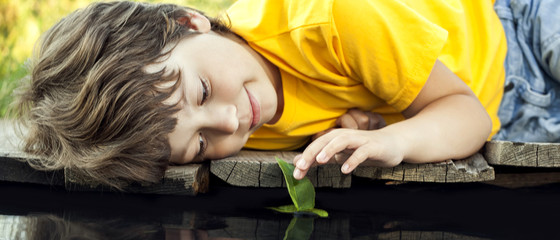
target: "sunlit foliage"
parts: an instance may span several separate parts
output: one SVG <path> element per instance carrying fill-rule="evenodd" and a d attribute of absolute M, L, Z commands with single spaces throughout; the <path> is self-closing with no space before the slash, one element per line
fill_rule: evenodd
<path fill-rule="evenodd" d="M 45 31 L 59 19 L 76 9 L 87 6 L 93 0 L 0 0 L 0 117 L 5 115 L 8 106 L 12 100 L 11 93 L 16 87 L 20 79 L 27 74 L 25 63 L 32 53 L 34 45 L 41 33 Z M 145 2 L 162 2 L 179 4 L 193 7 L 202 10 L 211 16 L 213 16 L 224 10 L 236 0 L 148 0 Z"/>

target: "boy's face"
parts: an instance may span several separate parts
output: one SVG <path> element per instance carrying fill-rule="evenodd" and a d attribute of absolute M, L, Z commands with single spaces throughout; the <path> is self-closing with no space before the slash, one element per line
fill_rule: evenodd
<path fill-rule="evenodd" d="M 168 101 L 170 104 L 178 102 L 181 110 L 176 114 L 177 122 L 176 128 L 168 135 L 171 148 L 171 162 L 181 164 L 192 162 L 198 162 L 208 159 L 217 159 L 229 156 L 238 152 L 243 146 L 251 134 L 262 125 L 278 117 L 277 83 L 279 79 L 277 69 L 271 70 L 269 63 L 264 63 L 260 57 L 245 44 L 212 32 L 208 32 L 189 37 L 180 41 L 166 60 L 148 68 L 156 71 L 164 67 L 168 70 L 180 71 L 181 85 Z"/>

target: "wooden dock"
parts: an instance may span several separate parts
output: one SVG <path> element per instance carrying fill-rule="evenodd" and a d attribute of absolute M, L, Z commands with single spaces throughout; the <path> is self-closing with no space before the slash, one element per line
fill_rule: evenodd
<path fill-rule="evenodd" d="M 489 141 L 481 151 L 465 159 L 454 159 L 438 163 L 424 164 L 414 164 L 404 163 L 392 168 L 383 168 L 360 166 L 350 175 L 341 174 L 339 165 L 331 164 L 313 167 L 307 175 L 316 187 L 339 188 L 351 188 L 353 178 L 365 178 L 384 181 L 388 184 L 397 184 L 409 182 L 448 183 L 482 182 L 509 187 L 521 187 L 560 182 L 560 143 L 518 143 L 499 141 Z M 290 151 L 255 151 L 243 150 L 237 155 L 208 163 L 169 167 L 160 183 L 148 186 L 134 184 L 127 187 L 126 192 L 154 194 L 193 195 L 209 191 L 210 174 L 233 186 L 268 188 L 285 186 L 282 173 L 276 162 L 275 157 L 280 157 L 290 162 L 297 153 Z M 40 184 L 62 187 L 71 191 L 104 191 L 103 186 L 73 173 L 72 169 L 64 169 L 56 171 L 38 171 L 31 168 L 26 161 L 37 158 L 19 151 L 20 142 L 16 135 L 12 124 L 4 120 L 0 125 L 0 181 Z M 503 173 L 495 169 L 504 168 L 510 170 Z"/>

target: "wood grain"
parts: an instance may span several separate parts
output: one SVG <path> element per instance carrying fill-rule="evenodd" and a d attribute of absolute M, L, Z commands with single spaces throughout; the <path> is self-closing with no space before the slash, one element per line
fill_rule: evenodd
<path fill-rule="evenodd" d="M 354 171 L 353 175 L 372 179 L 403 181 L 408 182 L 433 182 L 444 183 L 467 182 L 475 182 L 486 181 L 494 179 L 494 169 L 486 163 L 482 155 L 478 153 L 463 160 L 450 160 L 440 163 L 418 164 L 404 163 L 392 168 L 384 168 L 364 166 L 360 166 Z"/>
<path fill-rule="evenodd" d="M 16 128 L 13 122 L 3 119 L 0 123 L 0 181 L 41 184 L 53 186 L 64 186 L 67 190 L 80 191 L 108 191 L 109 189 L 84 176 L 80 176 L 70 169 L 63 169 L 51 171 L 41 171 L 33 169 L 27 162 L 38 159 L 38 157 L 27 154 L 21 151 L 22 140 L 16 132 Z M 204 164 L 193 164 L 182 166 L 173 166 L 169 167 L 160 183 L 147 186 L 142 186 L 139 184 L 133 184 L 125 188 L 126 192 L 158 194 L 194 195 L 208 191 L 209 185 L 209 163 Z M 25 133 L 24 129 L 21 133 Z"/>
<path fill-rule="evenodd" d="M 278 157 L 290 163 L 295 156 L 300 153 L 289 151 L 258 151 L 244 150 L 236 155 L 224 159 L 212 161 L 210 169 L 211 173 L 226 182 L 234 186 L 251 187 L 282 187 L 286 185 L 281 171 L 274 157 Z M 310 180 L 315 187 L 349 188 L 351 184 L 351 176 L 342 174 L 337 165 L 321 165 L 323 166 L 312 167 L 309 171 L 307 175 Z"/>
<path fill-rule="evenodd" d="M 560 143 L 519 143 L 503 141 L 490 141 L 483 147 L 482 154 L 476 154 L 468 158 L 460 160 L 449 160 L 441 163 L 423 164 L 412 164 L 404 163 L 392 168 L 382 168 L 363 166 L 358 167 L 351 175 L 342 175 L 339 164 L 330 164 L 318 166 L 311 168 L 307 175 L 315 187 L 347 188 L 351 186 L 352 176 L 363 177 L 374 179 L 409 182 L 436 182 L 443 183 L 492 181 L 495 177 L 494 168 L 490 165 L 548 168 L 560 168 Z M 300 153 L 291 151 L 257 151 L 243 150 L 237 155 L 205 164 L 197 164 L 169 167 L 164 177 L 160 183 L 148 186 L 133 184 L 126 188 L 128 192 L 144 193 L 194 195 L 208 190 L 210 172 L 224 181 L 234 186 L 253 187 L 284 187 L 285 183 L 282 173 L 276 162 L 275 157 L 279 157 L 290 163 L 295 156 Z M 54 186 L 63 186 L 69 190 L 84 191 L 102 191 L 107 190 L 90 179 L 75 174 L 71 169 L 51 171 L 39 171 L 30 167 L 27 162 L 38 158 L 25 153 L 20 150 L 21 140 L 16 133 L 16 126 L 10 120 L 0 120 L 0 181 L 42 184 Z M 557 173 L 542 176 L 549 182 L 557 182 Z M 515 184 L 515 181 L 527 181 L 522 177 L 510 177 L 507 184 Z M 538 178 L 539 172 L 529 175 L 533 178 Z M 20 130 L 24 134 L 26 130 Z"/>
<path fill-rule="evenodd" d="M 404 163 L 392 168 L 384 168 L 360 166 L 354 171 L 353 175 L 372 179 L 423 182 L 475 182 L 492 180 L 494 176 L 494 169 L 487 164 L 481 154 L 476 154 L 463 160 L 447 161 L 442 163 L 424 164 L 412 164 Z M 211 167 L 211 173 L 228 183 L 235 186 L 254 187 L 282 187 L 282 173 L 273 157 L 282 155 L 284 159 L 293 159 L 297 152 L 248 151 L 241 151 L 238 155 L 212 162 Z M 336 164 L 327 164 L 312 168 L 308 174 L 312 183 L 317 187 L 348 188 L 351 184 L 351 179 L 349 175 L 345 175 L 340 172 L 340 166 Z"/>
<path fill-rule="evenodd" d="M 490 141 L 485 145 L 484 152 L 484 156 L 489 164 L 510 166 L 533 167 L 543 167 L 548 168 L 553 167 L 555 168 L 560 167 L 560 143 L 522 143 L 503 141 Z"/>
<path fill-rule="evenodd" d="M 203 164 L 191 164 L 180 166 L 172 166 L 167 169 L 164 177 L 161 182 L 155 184 L 145 185 L 134 183 L 124 187 L 124 192 L 133 193 L 158 194 L 167 195 L 189 195 L 193 196 L 198 194 L 207 192 L 209 188 L 209 166 L 208 162 Z M 72 191 L 115 191 L 115 190 L 102 185 L 94 180 L 82 175 L 77 174 L 70 169 L 65 169 L 64 173 L 65 179 L 65 189 Z"/>

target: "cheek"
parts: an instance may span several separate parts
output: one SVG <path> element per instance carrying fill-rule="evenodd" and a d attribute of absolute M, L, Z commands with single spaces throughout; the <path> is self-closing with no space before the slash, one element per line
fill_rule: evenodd
<path fill-rule="evenodd" d="M 224 81 L 215 81 L 213 86 L 215 91 L 214 93 L 219 95 L 221 99 L 234 99 L 238 96 L 241 89 L 242 89 L 243 85 L 241 82 L 236 81 L 236 79 L 231 78 Z"/>
<path fill-rule="evenodd" d="M 207 151 L 207 155 L 209 159 L 220 159 L 231 156 L 237 153 L 243 148 L 245 141 L 245 140 L 238 138 L 233 137 L 229 137 L 220 140 L 213 143 L 209 153 Z"/>

